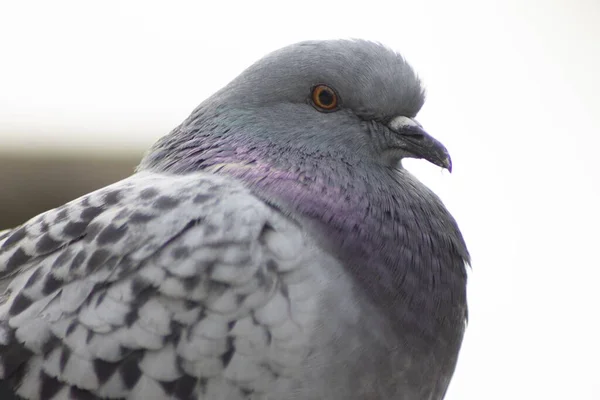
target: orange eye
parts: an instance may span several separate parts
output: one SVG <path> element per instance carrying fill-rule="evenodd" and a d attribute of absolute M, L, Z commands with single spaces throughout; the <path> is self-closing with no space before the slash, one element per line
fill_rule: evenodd
<path fill-rule="evenodd" d="M 338 97 L 336 93 L 332 88 L 324 84 L 320 84 L 315 86 L 312 90 L 312 101 L 315 106 L 324 111 L 331 111 L 335 109 L 338 105 Z"/>

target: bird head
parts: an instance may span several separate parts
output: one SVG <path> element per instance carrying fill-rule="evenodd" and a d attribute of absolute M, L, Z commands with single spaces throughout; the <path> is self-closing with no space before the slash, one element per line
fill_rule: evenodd
<path fill-rule="evenodd" d="M 199 107 L 198 112 L 206 111 L 207 106 L 227 113 L 230 123 L 236 127 L 229 132 L 241 132 L 260 146 L 276 147 L 298 153 L 382 164 L 397 168 L 403 158 L 420 158 L 451 171 L 452 164 L 448 151 L 441 143 L 428 134 L 414 118 L 424 103 L 424 91 L 418 77 L 401 55 L 380 44 L 362 40 L 302 41 L 269 54 L 250 67 L 228 85 Z"/>
<path fill-rule="evenodd" d="M 222 89 L 206 100 L 174 131 L 157 143 L 142 162 L 140 168 L 187 170 L 201 169 L 217 162 L 237 162 L 257 159 L 280 165 L 287 160 L 308 159 L 342 161 L 350 165 L 381 165 L 392 168 L 402 168 L 402 158 L 420 158 L 451 171 L 452 165 L 448 151 L 441 143 L 427 133 L 414 118 L 424 104 L 424 90 L 418 77 L 402 56 L 381 44 L 362 40 L 327 40 L 302 42 L 288 46 L 267 55 L 248 68 Z"/>

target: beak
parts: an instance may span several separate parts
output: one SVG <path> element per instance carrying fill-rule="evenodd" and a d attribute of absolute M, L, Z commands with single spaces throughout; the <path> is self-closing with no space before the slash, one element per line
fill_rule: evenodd
<path fill-rule="evenodd" d="M 426 132 L 419 123 L 410 118 L 402 116 L 398 116 L 391 121 L 388 126 L 398 137 L 400 143 L 399 147 L 408 153 L 409 157 L 420 158 L 424 159 L 451 172 L 452 172 L 452 163 L 451 158 L 445 146 Z"/>

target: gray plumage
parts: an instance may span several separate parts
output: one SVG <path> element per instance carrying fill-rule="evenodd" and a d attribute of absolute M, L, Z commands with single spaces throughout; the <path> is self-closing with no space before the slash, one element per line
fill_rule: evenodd
<path fill-rule="evenodd" d="M 242 400 L 362 399 L 442 400 L 453 373 L 466 322 L 466 264 L 470 259 L 458 227 L 437 196 L 401 167 L 401 158 L 418 157 L 451 169 L 448 151 L 413 120 L 425 100 L 421 84 L 410 66 L 396 52 L 367 41 L 323 41 L 297 43 L 266 56 L 200 105 L 188 119 L 152 147 L 133 176 L 40 215 L 0 237 L 0 380 L 25 399 L 105 398 Z M 315 102 L 314 88 L 326 84 L 339 102 L 328 111 Z"/>

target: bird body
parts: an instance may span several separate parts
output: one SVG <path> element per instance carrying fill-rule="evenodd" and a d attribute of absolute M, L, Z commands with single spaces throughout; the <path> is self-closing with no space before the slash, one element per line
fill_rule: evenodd
<path fill-rule="evenodd" d="M 188 119 L 152 147 L 133 176 L 40 215 L 0 237 L 0 288 L 7 287 L 0 303 L 0 377 L 25 399 L 108 398 L 155 399 L 371 399 L 442 400 L 455 367 L 466 321 L 466 264 L 470 258 L 458 227 L 438 197 L 401 166 L 402 157 L 420 157 L 447 168 L 452 167 L 446 149 L 412 120 L 423 104 L 423 91 L 414 73 L 399 55 L 381 45 L 363 41 L 301 42 L 268 55 L 199 106 Z"/>

